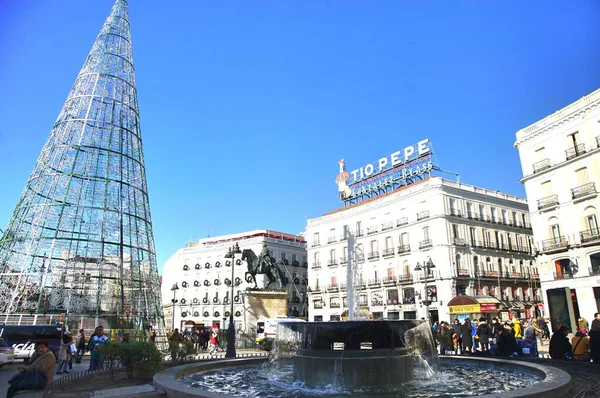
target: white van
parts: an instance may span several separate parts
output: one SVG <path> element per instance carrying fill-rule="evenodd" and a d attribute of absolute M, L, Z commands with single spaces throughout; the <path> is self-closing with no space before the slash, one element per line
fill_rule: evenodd
<path fill-rule="evenodd" d="M 290 318 L 281 316 L 276 318 L 259 318 L 257 322 L 256 340 L 257 344 L 266 338 L 275 338 L 276 336 L 277 325 L 281 322 L 289 321 L 293 321 L 306 322 L 305 320 L 296 318 Z"/>

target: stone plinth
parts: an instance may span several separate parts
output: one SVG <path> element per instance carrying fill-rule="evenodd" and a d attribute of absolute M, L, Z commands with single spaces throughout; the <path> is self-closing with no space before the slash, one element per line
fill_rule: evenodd
<path fill-rule="evenodd" d="M 262 317 L 269 318 L 275 318 L 279 316 L 287 316 L 287 299 L 288 295 L 286 291 L 248 291 L 244 293 L 246 297 L 244 301 L 245 305 L 245 309 L 247 316 L 246 321 L 249 328 L 256 328 L 257 320 Z"/>

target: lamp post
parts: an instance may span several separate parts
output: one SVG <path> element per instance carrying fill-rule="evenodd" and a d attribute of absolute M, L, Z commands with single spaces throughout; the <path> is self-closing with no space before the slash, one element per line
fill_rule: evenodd
<path fill-rule="evenodd" d="M 427 281 L 429 270 L 435 268 L 435 266 L 430 258 L 422 267 L 418 261 L 414 269 L 415 271 L 419 271 L 423 270 L 425 279 L 424 289 L 424 293 L 425 299 L 421 300 L 423 305 L 425 305 L 426 309 L 426 318 L 427 322 L 430 322 L 429 306 L 432 304 L 432 301 L 428 299 L 427 294 Z"/>
<path fill-rule="evenodd" d="M 171 291 L 173 291 L 172 307 L 172 331 L 174 331 L 175 327 L 175 304 L 179 301 L 175 299 L 176 295 L 176 291 L 180 289 L 179 288 L 176 281 L 176 283 L 172 286 Z"/>
<path fill-rule="evenodd" d="M 231 260 L 231 267 L 232 271 L 231 276 L 231 287 L 230 310 L 230 314 L 229 325 L 227 333 L 227 348 L 225 358 L 236 358 L 235 341 L 235 332 L 233 316 L 234 312 L 233 300 L 234 294 L 234 286 L 235 254 L 241 253 L 238 243 L 236 243 L 230 247 L 224 257 Z"/>

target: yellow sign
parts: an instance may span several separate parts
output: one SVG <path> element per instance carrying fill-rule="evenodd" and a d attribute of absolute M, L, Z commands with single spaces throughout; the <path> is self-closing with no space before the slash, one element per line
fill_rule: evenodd
<path fill-rule="evenodd" d="M 449 313 L 452 314 L 461 314 L 478 313 L 482 310 L 480 310 L 480 305 L 478 304 L 471 304 L 469 305 L 465 305 L 449 306 Z"/>

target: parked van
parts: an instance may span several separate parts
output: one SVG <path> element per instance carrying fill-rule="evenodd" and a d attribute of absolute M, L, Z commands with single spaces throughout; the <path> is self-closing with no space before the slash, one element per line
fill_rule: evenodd
<path fill-rule="evenodd" d="M 60 346 L 61 335 L 62 329 L 62 325 L 56 324 L 54 325 L 0 325 L 0 338 L 4 339 L 13 348 L 15 359 L 23 359 L 27 362 L 35 351 L 35 343 L 41 340 L 45 340 L 49 342 L 49 347 L 57 356 Z"/>
<path fill-rule="evenodd" d="M 305 320 L 296 318 L 290 318 L 281 316 L 283 317 L 271 318 L 259 318 L 257 321 L 256 342 L 259 343 L 266 338 L 275 338 L 276 336 L 277 325 L 281 322 L 290 321 L 294 321 L 305 322 Z"/>

